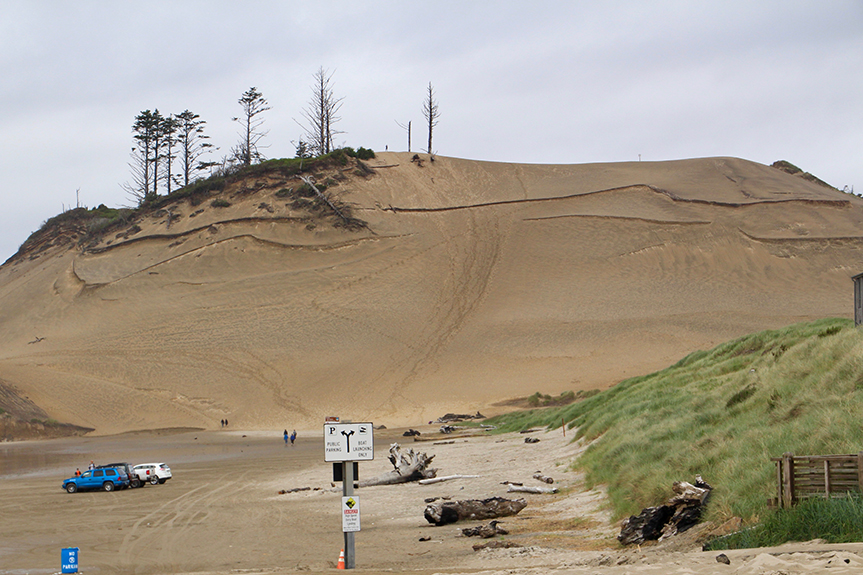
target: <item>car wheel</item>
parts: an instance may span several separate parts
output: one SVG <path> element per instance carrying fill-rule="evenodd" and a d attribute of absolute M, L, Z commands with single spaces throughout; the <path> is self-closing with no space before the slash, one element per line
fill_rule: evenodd
<path fill-rule="evenodd" d="M 75 493 L 77 490 L 77 485 L 74 483 L 68 483 L 65 488 L 68 493 Z"/>
<path fill-rule="evenodd" d="M 152 485 L 156 485 L 160 483 L 158 476 L 154 475 L 149 478 L 149 483 Z"/>
<path fill-rule="evenodd" d="M 114 491 L 115 487 L 114 483 L 110 481 L 107 481 L 103 483 L 103 487 L 104 491 L 109 492 Z"/>
<path fill-rule="evenodd" d="M 159 484 L 164 484 L 167 480 L 168 479 L 159 479 Z"/>
<path fill-rule="evenodd" d="M 130 484 L 131 487 L 133 488 L 137 488 L 142 486 L 142 482 L 138 479 L 137 478 L 133 480 L 132 480 Z"/>

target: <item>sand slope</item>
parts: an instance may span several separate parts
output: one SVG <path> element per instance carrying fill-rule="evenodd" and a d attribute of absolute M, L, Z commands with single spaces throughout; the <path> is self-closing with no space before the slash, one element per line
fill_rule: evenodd
<path fill-rule="evenodd" d="M 320 222 L 311 224 L 274 193 L 295 183 L 264 176 L 226 190 L 228 209 L 179 202 L 169 223 L 164 212 L 139 221 L 140 231 L 128 237 L 106 237 L 94 252 L 59 246 L 3 264 L 0 275 L 0 378 L 57 420 L 95 428 L 97 433 L 176 426 L 218 427 L 222 417 L 246 429 L 315 426 L 327 415 L 405 426 L 453 411 L 495 410 L 490 404 L 503 398 L 609 386 L 624 378 L 661 368 L 687 354 L 749 332 L 827 316 L 853 317 L 851 276 L 863 270 L 863 201 L 760 164 L 733 158 L 711 158 L 666 162 L 546 166 L 479 162 L 440 157 L 419 167 L 408 154 L 384 153 L 370 163 L 376 174 L 365 179 L 348 174 L 334 189 L 370 227 L 354 233 Z"/>

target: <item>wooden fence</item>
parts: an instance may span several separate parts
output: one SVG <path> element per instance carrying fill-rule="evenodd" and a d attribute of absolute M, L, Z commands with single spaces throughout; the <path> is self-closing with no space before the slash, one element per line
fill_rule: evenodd
<path fill-rule="evenodd" d="M 796 456 L 786 452 L 781 458 L 770 458 L 777 464 L 777 504 L 781 507 L 789 507 L 805 498 L 819 496 L 826 498 L 833 496 L 844 496 L 851 491 L 860 491 L 863 484 L 863 453 L 844 455 Z"/>

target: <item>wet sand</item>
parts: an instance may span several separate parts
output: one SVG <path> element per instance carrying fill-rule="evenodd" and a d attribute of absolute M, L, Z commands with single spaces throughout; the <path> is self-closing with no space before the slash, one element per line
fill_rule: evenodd
<path fill-rule="evenodd" d="M 307 510 L 288 510 L 267 500 L 277 493 L 273 488 L 262 491 L 260 484 L 278 482 L 280 477 L 323 461 L 322 439 L 302 437 L 294 447 L 285 447 L 280 433 L 207 432 L 193 431 L 172 435 L 130 434 L 108 437 L 0 444 L 0 506 L 4 520 L 0 529 L 0 573 L 52 573 L 58 571 L 61 548 L 80 547 L 82 572 L 151 573 L 280 566 L 285 556 L 277 551 L 292 548 L 291 555 L 302 557 L 289 543 L 292 531 L 321 537 L 329 535 Z M 134 463 L 167 461 L 175 476 L 163 485 L 113 492 L 81 492 L 71 496 L 61 489 L 62 480 L 72 475 L 77 466 L 84 470 L 91 459 L 99 463 L 126 461 Z M 332 545 L 338 552 L 340 533 L 331 528 Z M 304 545 L 302 538 L 294 538 L 298 548 Z"/>

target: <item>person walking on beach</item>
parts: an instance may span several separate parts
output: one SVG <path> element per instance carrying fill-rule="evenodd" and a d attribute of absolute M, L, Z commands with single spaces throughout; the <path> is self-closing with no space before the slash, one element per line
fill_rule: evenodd
<path fill-rule="evenodd" d="M 297 433 L 295 429 L 293 429 L 291 434 L 290 437 L 291 446 L 293 446 L 296 438 L 297 437 Z"/>
<path fill-rule="evenodd" d="M 75 475 L 76 477 L 80 477 L 81 476 L 81 472 L 79 468 L 76 468 Z"/>
<path fill-rule="evenodd" d="M 88 469 L 91 470 L 95 469 L 95 464 L 93 460 L 91 460 L 90 465 L 89 463 Z"/>
<path fill-rule="evenodd" d="M 285 429 L 283 434 L 284 436 L 284 442 L 287 447 L 289 436 L 287 430 Z"/>

